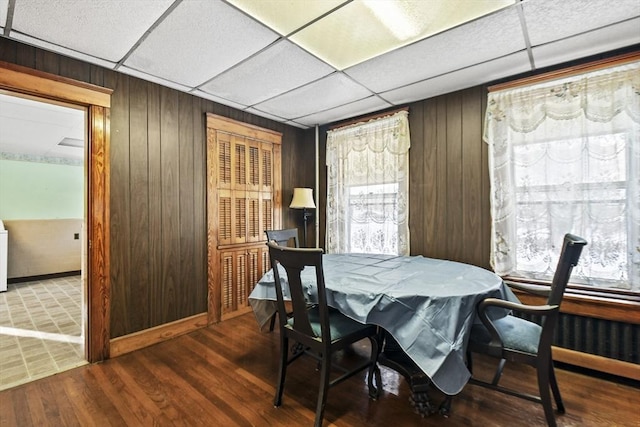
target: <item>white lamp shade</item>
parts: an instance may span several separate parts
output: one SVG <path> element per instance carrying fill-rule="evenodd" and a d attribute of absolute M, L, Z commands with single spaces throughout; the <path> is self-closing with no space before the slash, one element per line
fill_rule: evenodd
<path fill-rule="evenodd" d="M 316 208 L 313 198 L 312 188 L 294 188 L 293 198 L 289 207 L 295 209 L 312 208 Z"/>

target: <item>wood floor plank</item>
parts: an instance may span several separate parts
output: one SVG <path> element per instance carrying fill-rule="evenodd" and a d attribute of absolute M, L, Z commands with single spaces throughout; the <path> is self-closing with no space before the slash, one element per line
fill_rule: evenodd
<path fill-rule="evenodd" d="M 191 419 L 195 418 L 194 424 L 214 419 L 222 425 L 229 426 L 250 426 L 246 422 L 233 416 L 235 414 L 228 410 L 233 409 L 222 400 L 213 405 L 211 400 L 207 399 L 209 393 L 207 385 L 200 382 L 199 374 L 193 375 L 190 367 L 195 366 L 183 357 L 178 360 L 173 359 L 171 349 L 152 353 L 148 353 L 142 356 L 155 366 L 154 374 L 163 379 L 168 392 L 174 391 L 172 398 L 185 409 Z M 182 356 L 185 353 L 181 351 Z"/>
<path fill-rule="evenodd" d="M 315 361 L 305 357 L 289 366 L 281 408 L 273 408 L 279 350 L 279 332 L 259 331 L 253 315 L 247 314 L 117 358 L 79 368 L 0 392 L 0 425 L 4 427 L 99 425 L 128 426 L 244 426 L 268 427 L 312 426 L 320 378 Z M 540 405 L 470 385 L 454 398 L 449 419 L 436 414 L 424 419 L 414 412 L 409 402 L 410 392 L 405 380 L 393 371 L 382 367 L 383 393 L 376 402 L 368 398 L 365 372 L 329 390 L 323 426 L 346 427 L 503 426 L 546 427 L 543 411 Z M 637 410 L 640 399 L 640 386 L 627 380 L 574 370 L 558 369 L 557 374 L 567 413 L 556 417 L 558 426 L 602 427 L 640 427 Z M 537 392 L 535 374 L 532 368 L 507 364 L 502 381 L 505 385 Z M 368 343 L 339 355 L 342 362 L 352 363 L 366 356 Z M 475 374 L 486 377 L 491 375 L 491 359 L 476 357 L 474 361 Z M 437 401 L 445 397 L 435 389 L 431 395 Z"/>

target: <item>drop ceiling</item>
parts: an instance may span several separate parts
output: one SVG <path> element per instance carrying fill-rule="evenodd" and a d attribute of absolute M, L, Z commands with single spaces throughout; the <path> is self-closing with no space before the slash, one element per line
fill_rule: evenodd
<path fill-rule="evenodd" d="M 0 0 L 0 30 L 9 38 L 151 81 L 303 129 L 438 95 L 563 62 L 640 43 L 640 0 L 348 0 Z"/>

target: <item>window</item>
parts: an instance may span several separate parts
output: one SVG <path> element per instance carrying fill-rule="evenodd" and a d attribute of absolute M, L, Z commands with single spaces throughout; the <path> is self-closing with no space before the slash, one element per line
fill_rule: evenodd
<path fill-rule="evenodd" d="M 485 128 L 485 140 L 489 143 L 492 190 L 492 215 L 493 225 L 492 264 L 498 274 L 545 280 L 552 278 L 561 247 L 562 237 L 567 231 L 582 236 L 589 242 L 572 277 L 572 282 L 603 288 L 640 292 L 640 62 L 635 63 L 532 86 L 490 93 Z"/>
<path fill-rule="evenodd" d="M 398 238 L 397 224 L 398 212 L 398 182 L 387 184 L 377 184 L 361 186 L 353 186 L 349 188 L 348 216 L 347 225 L 348 229 L 347 252 L 354 253 L 373 253 L 398 254 Z"/>
<path fill-rule="evenodd" d="M 409 134 L 407 112 L 403 111 L 396 114 L 356 125 L 329 131 L 327 141 L 327 222 L 326 249 L 328 253 L 379 253 L 405 255 L 409 254 L 408 206 L 408 166 Z"/>

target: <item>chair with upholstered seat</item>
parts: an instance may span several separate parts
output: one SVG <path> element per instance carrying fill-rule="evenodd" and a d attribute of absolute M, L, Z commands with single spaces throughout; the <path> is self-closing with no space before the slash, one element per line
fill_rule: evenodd
<path fill-rule="evenodd" d="M 369 395 L 373 398 L 377 398 L 381 387 L 379 370 L 377 365 L 379 332 L 376 326 L 359 323 L 328 306 L 324 278 L 322 249 L 291 248 L 277 245 L 273 242 L 267 242 L 272 268 L 274 273 L 277 298 L 281 351 L 278 380 L 274 402 L 275 407 L 281 406 L 287 367 L 304 354 L 311 355 L 320 363 L 320 382 L 316 410 L 315 427 L 321 427 L 329 387 L 330 388 L 368 368 Z M 332 362 L 336 353 L 365 338 L 369 339 L 371 347 L 370 355 L 367 359 L 347 369 Z M 287 316 L 282 286 L 287 284 L 293 308 L 292 317 Z M 343 373 L 336 378 L 331 379 L 331 372 L 338 369 Z M 317 295 L 317 301 L 308 301 L 306 295 Z M 289 356 L 289 340 L 295 343 Z M 303 283 L 302 273 L 306 268 L 307 272 Z M 284 278 L 283 271 L 287 273 Z"/>
<path fill-rule="evenodd" d="M 564 413 L 564 407 L 557 383 L 552 360 L 551 347 L 555 328 L 558 320 L 562 298 L 573 268 L 578 263 L 583 247 L 588 243 L 583 239 L 571 234 L 566 234 L 557 268 L 550 287 L 538 285 L 511 285 L 517 289 L 548 297 L 546 305 L 534 306 L 511 302 L 488 297 L 479 303 L 477 312 L 483 324 L 475 324 L 472 328 L 468 349 L 468 367 L 472 369 L 472 353 L 481 353 L 500 359 L 497 370 L 491 382 L 483 381 L 473 377 L 469 382 L 511 395 L 524 398 L 542 404 L 548 425 L 555 426 L 556 422 L 552 406 L 550 390 L 552 391 L 559 413 Z M 498 385 L 506 361 L 523 363 L 536 367 L 539 396 L 535 396 Z M 507 309 L 540 319 L 540 324 L 510 314 L 492 321 L 490 307 Z"/>
<path fill-rule="evenodd" d="M 291 246 L 291 243 L 295 248 L 299 248 L 298 228 L 291 228 L 290 229 L 268 230 L 264 230 L 268 241 L 276 242 L 280 246 Z M 272 315 L 270 320 L 269 331 L 273 331 L 274 330 L 277 312 Z M 287 310 L 288 314 L 290 314 L 290 310 Z"/>

